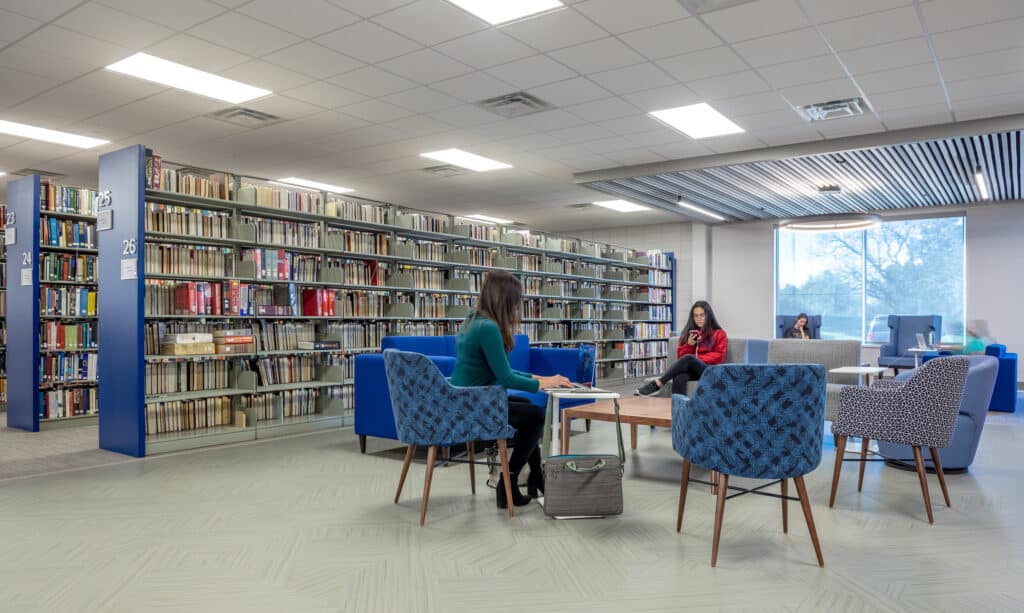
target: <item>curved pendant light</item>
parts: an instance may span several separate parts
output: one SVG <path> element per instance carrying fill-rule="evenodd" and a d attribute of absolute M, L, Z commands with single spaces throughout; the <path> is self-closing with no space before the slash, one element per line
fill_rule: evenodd
<path fill-rule="evenodd" d="M 824 216 L 781 220 L 777 228 L 793 231 L 814 232 L 839 232 L 869 229 L 875 227 L 881 223 L 881 217 L 873 214 L 857 215 Z"/>

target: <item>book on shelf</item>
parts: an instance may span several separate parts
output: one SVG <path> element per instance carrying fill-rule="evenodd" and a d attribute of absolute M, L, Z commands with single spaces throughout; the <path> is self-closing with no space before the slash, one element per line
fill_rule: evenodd
<path fill-rule="evenodd" d="M 336 340 L 322 340 L 318 341 L 298 341 L 298 349 L 303 350 L 332 350 L 341 349 L 341 342 Z"/>
<path fill-rule="evenodd" d="M 173 356 L 192 355 L 208 355 L 217 353 L 213 342 L 195 342 L 193 343 L 161 343 L 160 348 L 160 354 Z"/>

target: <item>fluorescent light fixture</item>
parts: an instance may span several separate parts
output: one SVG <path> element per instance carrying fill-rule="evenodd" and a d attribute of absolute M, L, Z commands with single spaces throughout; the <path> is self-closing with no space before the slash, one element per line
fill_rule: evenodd
<path fill-rule="evenodd" d="M 651 210 L 647 207 L 623 200 L 610 200 L 608 201 L 596 201 L 591 204 L 623 213 L 630 212 L 637 212 Z"/>
<path fill-rule="evenodd" d="M 0 120 L 0 133 L 64 145 L 86 149 L 109 143 L 110 141 L 23 124 L 8 121 Z"/>
<path fill-rule="evenodd" d="M 107 66 L 106 69 L 234 104 L 240 103 L 270 95 L 271 91 L 252 86 L 144 53 L 137 53 L 127 58 Z"/>
<path fill-rule="evenodd" d="M 280 179 L 275 182 L 279 183 L 339 194 L 347 193 L 355 191 L 354 189 L 295 177 L 289 177 Z"/>
<path fill-rule="evenodd" d="M 2 171 L 0 171 L 0 176 L 2 176 L 6 175 L 6 173 Z"/>
<path fill-rule="evenodd" d="M 692 138 L 697 139 L 744 132 L 745 131 L 705 102 L 691 105 L 649 112 L 650 115 Z"/>
<path fill-rule="evenodd" d="M 979 191 L 981 196 L 981 199 L 985 200 L 989 200 L 989 193 L 981 167 L 979 165 L 976 169 L 974 177 Z"/>
<path fill-rule="evenodd" d="M 478 172 L 483 172 L 500 169 L 511 168 L 511 165 L 507 164 L 454 148 L 419 154 L 420 156 L 450 164 Z"/>
<path fill-rule="evenodd" d="M 780 229 L 795 231 L 814 232 L 839 232 L 869 229 L 875 227 L 881 223 L 881 218 L 877 215 L 826 216 L 805 220 L 795 219 L 782 221 L 779 225 Z"/>
<path fill-rule="evenodd" d="M 448 0 L 453 4 L 493 25 L 498 25 L 564 7 L 563 3 L 557 0 Z"/>
<path fill-rule="evenodd" d="M 721 221 L 725 221 L 725 218 L 719 215 L 685 201 L 680 196 L 676 204 L 682 207 L 714 219 Z"/>
<path fill-rule="evenodd" d="M 488 223 L 499 224 L 508 224 L 512 223 L 512 220 L 503 219 L 483 214 L 472 214 L 464 216 L 465 218 L 470 219 L 481 221 Z"/>

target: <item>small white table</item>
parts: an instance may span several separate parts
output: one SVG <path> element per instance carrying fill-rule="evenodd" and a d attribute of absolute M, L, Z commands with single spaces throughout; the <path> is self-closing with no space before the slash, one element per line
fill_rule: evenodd
<path fill-rule="evenodd" d="M 555 389 L 546 390 L 548 397 L 546 412 L 547 416 L 543 433 L 541 448 L 542 461 L 547 459 L 551 453 L 553 423 L 557 416 L 561 428 L 567 426 L 560 420 L 560 400 L 564 398 L 578 399 L 605 400 L 617 401 L 620 397 L 619 393 L 605 390 L 583 391 L 573 391 L 567 388 L 565 390 Z"/>
<path fill-rule="evenodd" d="M 888 369 L 884 367 L 872 366 L 846 366 L 830 369 L 829 372 L 835 374 L 843 374 L 856 375 L 864 378 L 865 385 L 870 386 L 872 377 L 878 377 Z"/>
<path fill-rule="evenodd" d="M 939 348 L 917 347 L 909 347 L 906 351 L 910 353 L 914 354 L 915 362 L 915 368 L 921 367 L 920 366 L 921 355 L 925 353 L 939 351 Z"/>

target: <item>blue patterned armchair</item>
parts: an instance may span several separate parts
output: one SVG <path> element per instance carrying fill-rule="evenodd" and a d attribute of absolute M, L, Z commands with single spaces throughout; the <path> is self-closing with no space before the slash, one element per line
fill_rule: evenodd
<path fill-rule="evenodd" d="M 822 424 L 824 419 L 826 376 L 824 366 L 808 364 L 727 364 L 706 368 L 692 398 L 680 395 L 672 396 L 673 448 L 683 457 L 682 480 L 676 530 L 681 529 L 691 465 L 695 464 L 712 470 L 717 476 L 717 500 L 711 562 L 715 566 L 730 476 L 781 481 L 783 521 L 783 531 L 788 532 L 788 479 L 794 480 L 819 565 L 824 565 L 803 478 L 820 464 L 822 449 Z M 763 493 L 733 487 L 745 493 Z"/>
<path fill-rule="evenodd" d="M 861 492 L 868 444 L 871 439 L 906 445 L 912 449 L 929 523 L 934 522 L 921 447 L 928 447 L 947 507 L 950 502 L 938 449 L 949 446 L 953 438 L 958 415 L 968 376 L 970 360 L 965 355 L 930 359 L 906 378 L 877 382 L 871 387 L 847 386 L 840 393 L 838 415 L 832 426 L 837 450 L 845 449 L 847 437 L 860 437 L 862 441 L 858 487 Z M 829 507 L 834 505 L 844 454 L 837 451 L 835 462 Z"/>
<path fill-rule="evenodd" d="M 388 386 L 391 397 L 398 439 L 408 446 L 394 502 L 398 502 L 416 446 L 428 446 L 428 452 L 424 490 L 421 506 L 420 526 L 424 525 L 432 475 L 438 448 L 467 443 L 470 472 L 471 490 L 475 495 L 474 451 L 473 442 L 477 440 L 497 440 L 508 500 L 512 500 L 506 441 L 516 433 L 509 424 L 507 394 L 502 386 L 455 387 L 447 381 L 437 366 L 422 354 L 389 349 L 383 353 Z M 513 516 L 513 505 L 509 504 L 509 517 Z"/>

